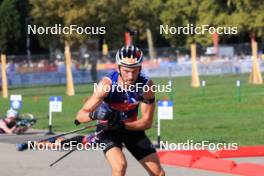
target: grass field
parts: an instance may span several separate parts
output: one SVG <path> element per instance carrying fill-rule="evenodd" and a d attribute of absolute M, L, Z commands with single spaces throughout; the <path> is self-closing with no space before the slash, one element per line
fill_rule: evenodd
<path fill-rule="evenodd" d="M 167 140 L 171 142 L 185 142 L 192 139 L 195 142 L 203 141 L 218 142 L 235 142 L 241 145 L 249 145 L 264 144 L 264 85 L 250 85 L 247 83 L 248 75 L 229 75 L 225 76 L 201 76 L 200 79 L 206 80 L 205 96 L 200 89 L 190 88 L 190 77 L 179 77 L 173 79 L 174 115 L 174 120 L 165 120 L 161 122 L 161 128 L 162 140 Z M 48 123 L 48 102 L 49 96 L 55 95 L 59 95 L 63 97 L 63 113 L 53 113 L 53 122 L 55 131 L 65 131 L 77 128 L 73 124 L 74 116 L 81 107 L 84 98 L 91 95 L 93 88 L 92 84 L 76 85 L 76 95 L 72 97 L 65 96 L 65 86 L 36 87 L 11 89 L 9 94 L 23 94 L 23 106 L 20 113 L 30 112 L 38 117 L 38 123 L 34 128 L 47 129 Z M 242 85 L 241 90 L 241 102 L 238 102 L 236 84 L 237 79 L 241 80 Z M 1 97 L 1 115 L 9 108 L 9 100 L 4 100 Z M 152 128 L 147 132 L 151 139 L 156 139 L 156 128 Z M 169 78 L 159 78 L 154 80 L 156 84 L 166 84 Z M 156 97 L 161 100 L 165 93 L 158 93 Z"/>

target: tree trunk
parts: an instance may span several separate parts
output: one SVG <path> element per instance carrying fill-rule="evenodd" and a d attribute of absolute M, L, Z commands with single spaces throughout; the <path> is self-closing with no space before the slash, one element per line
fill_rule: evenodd
<path fill-rule="evenodd" d="M 200 87 L 200 82 L 198 72 L 196 60 L 196 44 L 194 43 L 190 45 L 191 49 L 191 53 L 192 69 L 192 77 L 191 86 L 194 87 Z"/>
<path fill-rule="evenodd" d="M 6 71 L 6 56 L 5 54 L 1 54 L 1 65 L 2 69 L 1 67 L 2 71 L 2 94 L 3 98 L 6 98 L 4 99 L 8 98 L 8 85 Z"/>
<path fill-rule="evenodd" d="M 258 53 L 257 43 L 254 36 L 252 36 L 251 39 L 252 55 L 252 70 L 250 74 L 249 81 L 249 83 L 254 84 L 263 84 L 263 81 L 260 68 L 258 60 L 258 55 L 257 51 Z"/>
<path fill-rule="evenodd" d="M 74 88 L 74 84 L 72 75 L 71 64 L 71 58 L 70 45 L 66 40 L 65 43 L 65 57 L 66 69 L 67 87 L 66 94 L 69 96 L 73 96 L 75 93 Z"/>
<path fill-rule="evenodd" d="M 157 54 L 154 47 L 152 33 L 150 29 L 148 27 L 146 31 L 147 35 L 148 46 L 150 59 L 152 60 L 156 58 L 157 58 Z"/>

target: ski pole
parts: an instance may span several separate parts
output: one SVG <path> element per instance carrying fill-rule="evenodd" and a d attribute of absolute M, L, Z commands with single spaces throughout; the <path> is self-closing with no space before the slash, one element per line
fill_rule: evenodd
<path fill-rule="evenodd" d="M 62 156 L 52 163 L 50 164 L 50 168 L 51 167 L 57 163 L 70 154 L 78 149 L 76 146 L 75 148 L 71 150 Z M 98 132 L 93 133 L 95 134 L 95 137 L 105 131 L 107 130 L 105 129 L 103 129 Z"/>
<path fill-rule="evenodd" d="M 38 141 L 37 141 L 38 143 L 46 141 L 50 141 L 50 142 L 54 141 L 58 138 L 64 136 L 78 132 L 88 129 L 93 128 L 94 128 L 98 125 L 89 125 L 91 126 L 86 126 L 79 129 L 74 130 L 67 132 L 51 137 Z M 17 149 L 18 151 L 22 151 L 28 148 L 28 142 L 32 142 L 30 141 L 27 142 L 19 144 L 17 144 Z"/>

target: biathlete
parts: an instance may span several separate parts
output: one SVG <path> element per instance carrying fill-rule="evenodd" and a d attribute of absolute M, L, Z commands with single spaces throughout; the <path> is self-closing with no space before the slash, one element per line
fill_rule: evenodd
<path fill-rule="evenodd" d="M 145 134 L 145 130 L 151 128 L 155 109 L 155 93 L 151 87 L 153 86 L 154 82 L 141 73 L 141 67 L 143 59 L 143 52 L 135 46 L 131 45 L 129 46 L 123 47 L 117 51 L 116 58 L 116 62 L 118 66 L 117 70 L 102 78 L 95 89 L 93 94 L 85 103 L 78 113 L 77 113 L 75 122 L 76 124 L 89 122 L 93 120 L 97 120 L 101 123 L 106 121 L 110 118 L 113 118 L 113 114 L 115 114 L 117 120 L 113 120 L 106 131 L 98 136 L 99 140 L 99 143 L 105 143 L 106 146 L 104 152 L 107 160 L 111 167 L 113 176 L 122 176 L 126 174 L 127 162 L 124 154 L 122 151 L 122 146 L 125 145 L 129 152 L 137 159 L 150 175 L 155 176 L 163 176 L 165 173 L 161 166 L 160 162 L 155 149 L 149 138 Z M 138 119 L 138 110 L 140 104 L 142 117 Z M 112 112 L 119 112 L 123 114 L 122 116 Z M 97 130 L 105 127 L 99 126 Z"/>

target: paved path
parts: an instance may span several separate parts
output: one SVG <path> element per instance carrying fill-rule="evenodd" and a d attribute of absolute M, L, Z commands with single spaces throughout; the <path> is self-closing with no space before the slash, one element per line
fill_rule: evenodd
<path fill-rule="evenodd" d="M 77 151 L 73 153 L 53 167 L 49 167 L 49 164 L 57 159 L 66 152 L 60 151 L 30 151 L 20 152 L 16 151 L 15 144 L 23 142 L 29 140 L 34 140 L 41 139 L 45 135 L 45 131 L 34 131 L 29 134 L 23 135 L 0 135 L 0 161 L 1 171 L 0 175 L 7 176 L 37 176 L 35 175 L 42 176 L 52 175 L 61 176 L 92 176 L 96 175 L 101 176 L 105 176 L 110 175 L 111 171 L 106 161 L 105 161 L 103 153 L 100 151 Z M 190 169 L 182 167 L 177 167 L 163 166 L 168 176 L 175 176 L 173 175 L 182 176 L 224 176 L 229 174 L 226 174 L 195 169 Z M 133 158 L 127 150 L 124 150 L 128 161 L 127 176 L 134 176 L 136 175 L 141 176 L 148 175 L 138 162 Z"/>

